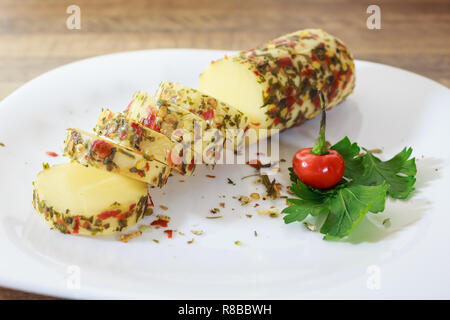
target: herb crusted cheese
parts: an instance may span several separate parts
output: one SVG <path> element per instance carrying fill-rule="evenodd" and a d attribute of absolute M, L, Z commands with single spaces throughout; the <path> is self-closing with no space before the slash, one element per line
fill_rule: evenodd
<path fill-rule="evenodd" d="M 114 143 L 95 135 L 79 129 L 68 129 L 68 133 L 64 145 L 64 152 L 66 156 L 82 164 L 111 172 L 122 174 L 131 178 L 145 182 L 151 185 L 161 187 L 165 184 L 170 173 L 169 167 L 155 160 L 151 160 L 146 156 L 131 149 Z"/>
<path fill-rule="evenodd" d="M 346 98 L 353 90 L 355 82 L 354 62 L 351 53 L 340 40 L 320 29 L 307 29 L 288 34 L 268 42 L 256 48 L 241 52 L 234 56 L 221 59 L 210 64 L 206 70 L 201 74 L 199 81 L 199 90 L 215 97 L 235 107 L 248 116 L 253 124 L 262 128 L 282 130 L 293 126 L 316 116 L 320 113 L 320 103 L 317 90 L 323 91 L 326 97 L 327 108 L 332 108 Z"/>
<path fill-rule="evenodd" d="M 173 82 L 162 82 L 157 90 L 155 97 L 158 103 L 163 104 L 167 102 L 174 104 L 195 114 L 207 121 L 211 120 L 211 125 L 215 128 L 221 131 L 222 135 L 226 138 L 226 130 L 235 129 L 241 129 L 243 134 L 251 125 L 248 118 L 245 114 L 231 106 L 217 99 L 192 88 L 187 87 L 181 84 Z M 240 145 L 245 142 L 243 140 L 243 135 L 239 135 L 240 139 L 233 148 L 238 150 Z"/>
<path fill-rule="evenodd" d="M 167 100 L 162 100 L 156 101 L 155 97 L 143 92 L 136 92 L 126 111 L 127 118 L 165 135 L 172 140 L 176 142 L 182 142 L 185 148 L 191 148 L 199 159 L 208 164 L 214 164 L 217 152 L 222 152 L 225 138 L 219 130 L 215 128 L 213 119 L 205 119 Z M 195 163 L 201 163 L 202 161 L 195 161 Z"/>
<path fill-rule="evenodd" d="M 132 148 L 144 154 L 150 158 L 160 162 L 172 168 L 176 169 L 179 173 L 189 175 L 193 172 L 195 168 L 193 152 L 187 152 L 185 155 L 181 144 L 172 141 L 164 135 L 154 130 L 148 128 L 136 122 L 127 119 L 124 115 L 104 109 L 98 118 L 96 126 L 93 130 L 98 134 L 104 136 L 126 147 Z"/>
<path fill-rule="evenodd" d="M 33 185 L 33 206 L 42 218 L 53 228 L 65 234 L 86 235 L 92 236 L 99 235 L 107 235 L 122 231 L 134 225 L 143 217 L 148 204 L 147 184 L 122 176 L 72 162 L 53 166 L 42 171 L 38 174 Z"/>

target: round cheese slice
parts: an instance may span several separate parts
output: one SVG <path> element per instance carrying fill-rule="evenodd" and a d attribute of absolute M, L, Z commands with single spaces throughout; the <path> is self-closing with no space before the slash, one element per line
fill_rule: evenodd
<path fill-rule="evenodd" d="M 37 211 L 51 227 L 66 234 L 89 235 L 89 236 L 114 234 L 134 225 L 144 216 L 148 203 L 147 184 L 121 175 L 85 166 L 75 162 L 58 165 L 45 169 L 38 174 L 34 183 L 33 200 L 33 205 Z"/>

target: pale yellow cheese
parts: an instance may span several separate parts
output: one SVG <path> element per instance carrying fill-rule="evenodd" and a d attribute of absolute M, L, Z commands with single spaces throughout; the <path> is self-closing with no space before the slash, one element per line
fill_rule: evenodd
<path fill-rule="evenodd" d="M 115 233 L 134 225 L 142 218 L 147 207 L 148 198 L 147 191 L 147 184 L 130 178 L 91 167 L 87 167 L 75 162 L 53 166 L 40 172 L 37 176 L 34 185 L 33 205 L 50 226 L 64 233 L 87 235 L 105 235 Z"/>

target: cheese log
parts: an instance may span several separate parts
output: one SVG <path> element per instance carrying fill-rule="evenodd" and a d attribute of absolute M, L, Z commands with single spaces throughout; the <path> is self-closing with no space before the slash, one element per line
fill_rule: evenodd
<path fill-rule="evenodd" d="M 65 234 L 86 235 L 90 236 L 114 234 L 134 225 L 143 217 L 148 205 L 147 184 L 119 175 L 72 162 L 58 165 L 45 169 L 38 174 L 33 184 L 33 206 L 42 218 L 53 228 Z"/>
<path fill-rule="evenodd" d="M 205 120 L 210 120 L 213 127 L 221 131 L 222 135 L 225 137 L 227 136 L 226 129 L 239 129 L 241 134 L 236 142 L 236 144 L 233 148 L 238 149 L 242 142 L 243 134 L 251 126 L 249 122 L 248 118 L 245 114 L 231 106 L 217 99 L 192 88 L 187 87 L 178 83 L 170 82 L 162 82 L 159 87 L 155 96 L 156 102 L 162 105 L 169 102 L 187 110 L 197 115 Z"/>
<path fill-rule="evenodd" d="M 352 54 L 340 40 L 320 29 L 309 29 L 291 33 L 270 41 L 256 48 L 211 63 L 200 76 L 198 87 L 200 91 L 215 97 L 235 107 L 248 116 L 253 124 L 262 128 L 283 130 L 318 115 L 320 111 L 320 102 L 317 90 L 321 90 L 325 95 L 328 109 L 334 107 L 352 92 L 355 84 L 354 65 Z"/>
<path fill-rule="evenodd" d="M 175 169 L 180 173 L 184 175 L 191 175 L 195 168 L 193 152 L 189 152 L 185 156 L 181 145 L 172 141 L 164 135 L 154 130 L 148 128 L 136 122 L 127 119 L 124 115 L 104 109 L 98 118 L 94 131 L 99 135 L 104 136 L 114 141 L 123 146 L 134 149 L 146 155 L 149 159 L 158 161 L 170 167 Z"/>
<path fill-rule="evenodd" d="M 68 133 L 64 145 L 64 154 L 74 160 L 85 165 L 127 176 L 131 178 L 145 182 L 155 186 L 161 187 L 165 184 L 170 173 L 169 167 L 155 160 L 151 160 L 146 156 L 131 149 L 114 143 L 92 134 L 79 129 L 68 129 Z"/>
<path fill-rule="evenodd" d="M 194 151 L 195 163 L 202 163 L 201 159 L 208 164 L 213 164 L 215 158 L 216 152 L 220 151 L 217 145 L 223 147 L 223 143 L 220 143 L 221 139 L 217 137 L 218 130 L 214 128 L 212 119 L 206 120 L 187 110 L 167 101 L 157 103 L 155 97 L 143 92 L 136 92 L 126 111 L 126 117 L 131 120 L 139 123 L 165 135 L 175 142 L 183 143 L 185 149 L 191 147 Z M 203 158 L 195 155 L 203 154 Z M 201 161 L 196 161 L 198 157 Z"/>

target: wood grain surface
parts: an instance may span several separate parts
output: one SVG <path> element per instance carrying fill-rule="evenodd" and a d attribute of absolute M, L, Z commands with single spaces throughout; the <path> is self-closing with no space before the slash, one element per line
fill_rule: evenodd
<path fill-rule="evenodd" d="M 84 58 L 109 53 L 132 50 L 163 48 L 247 49 L 274 37 L 303 28 L 314 27 L 321 28 L 342 39 L 352 51 L 356 59 L 368 60 L 388 64 L 421 74 L 450 87 L 450 0 L 392 0 L 386 1 L 328 0 L 223 0 L 219 1 L 195 0 L 112 0 L 108 1 L 98 0 L 0 0 L 0 101 L 24 83 L 45 72 L 61 65 Z M 365 11 L 371 3 L 381 7 L 381 30 L 370 30 L 365 26 L 369 14 Z M 70 30 L 66 27 L 67 7 L 74 4 L 81 8 L 81 30 Z M 42 299 L 46 297 L 0 287 L 0 299 Z"/>

